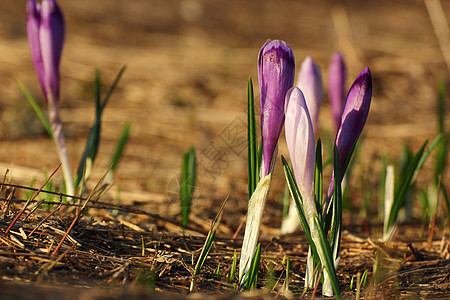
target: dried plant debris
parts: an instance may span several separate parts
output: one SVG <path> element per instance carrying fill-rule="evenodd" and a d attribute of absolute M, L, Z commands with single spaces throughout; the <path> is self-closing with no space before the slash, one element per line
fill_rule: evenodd
<path fill-rule="evenodd" d="M 6 229 L 21 210 L 25 201 L 8 195 L 1 198 L 0 234 L 0 273 L 5 299 L 12 298 L 34 299 L 48 295 L 57 295 L 60 299 L 78 297 L 121 299 L 125 297 L 139 297 L 150 294 L 159 298 L 167 294 L 171 298 L 187 296 L 195 265 L 205 241 L 206 230 L 200 228 L 184 231 L 180 221 L 154 217 L 131 207 L 114 205 L 106 202 L 96 201 L 87 206 L 87 213 L 81 216 L 71 230 L 66 232 L 76 216 L 76 205 L 64 204 L 65 209 L 60 209 L 60 202 L 33 210 L 33 203 L 5 236 Z M 445 297 L 448 293 L 450 281 L 450 261 L 442 253 L 448 250 L 448 239 L 444 237 L 433 241 L 429 250 L 426 241 L 384 243 L 372 240 L 360 234 L 344 231 L 338 279 L 343 289 L 343 296 L 354 296 L 357 292 L 355 286 L 350 290 L 352 276 L 366 272 L 369 279 L 361 288 L 361 295 L 372 298 L 409 295 L 423 297 Z M 307 241 L 300 235 L 285 235 L 282 240 L 275 237 L 261 242 L 263 251 L 258 279 L 258 295 L 301 295 L 303 291 L 307 245 Z M 218 234 L 203 267 L 201 274 L 196 277 L 197 290 L 215 297 L 239 295 L 235 288 L 235 280 L 229 276 L 233 262 L 235 250 L 240 250 L 241 238 L 235 239 L 219 227 Z M 284 256 L 290 258 L 289 293 L 284 290 L 285 270 Z M 405 237 L 414 235 L 414 225 L 407 225 L 403 230 Z M 59 253 L 53 251 L 63 239 Z M 115 217 L 109 213 L 113 210 L 120 211 Z"/>

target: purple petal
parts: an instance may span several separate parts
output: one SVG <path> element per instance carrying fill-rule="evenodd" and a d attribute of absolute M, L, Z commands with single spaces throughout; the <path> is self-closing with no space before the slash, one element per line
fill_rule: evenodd
<path fill-rule="evenodd" d="M 338 52 L 336 52 L 332 55 L 328 71 L 328 92 L 331 110 L 332 114 L 335 124 L 336 132 L 339 127 L 341 118 L 344 101 L 344 95 L 346 75 L 346 69 L 344 61 L 342 55 Z"/>
<path fill-rule="evenodd" d="M 52 0 L 43 0 L 41 7 L 41 25 L 39 34 L 41 47 L 42 59 L 44 67 L 44 80 L 49 90 L 47 94 L 47 100 L 50 96 L 55 102 L 59 97 L 59 66 L 64 42 L 65 30 L 65 23 L 62 11 L 56 1 Z"/>
<path fill-rule="evenodd" d="M 286 92 L 293 86 L 295 67 L 295 62 L 292 50 L 288 44 L 283 41 L 276 40 L 272 41 L 268 40 L 260 50 L 258 58 L 258 74 L 260 94 L 261 120 L 261 131 L 263 148 L 262 155 L 261 179 L 269 174 L 273 163 L 272 159 L 283 124 L 284 120 L 284 107 Z"/>
<path fill-rule="evenodd" d="M 318 122 L 320 109 L 323 99 L 323 86 L 322 77 L 320 69 L 314 62 L 311 57 L 307 57 L 303 62 L 299 73 L 297 85 L 302 91 L 304 95 L 311 119 L 314 130 L 315 135 L 318 136 Z"/>
<path fill-rule="evenodd" d="M 286 96 L 285 113 L 286 111 L 285 128 L 286 140 L 291 160 L 296 181 L 303 198 L 304 202 L 309 202 L 307 207 L 315 207 L 314 200 L 314 179 L 315 157 L 315 139 L 311 120 L 303 93 L 299 88 L 296 87 L 289 90 Z"/>
<path fill-rule="evenodd" d="M 335 141 L 338 150 L 341 170 L 342 170 L 348 158 L 350 152 L 353 146 L 359 138 L 367 119 L 371 102 L 372 92 L 372 83 L 371 74 L 369 68 L 365 68 L 358 76 L 350 89 L 345 102 L 340 126 Z M 328 196 L 330 197 L 333 191 L 334 185 L 334 172 L 333 170 L 332 179 L 328 192 Z"/>
<path fill-rule="evenodd" d="M 40 5 L 34 0 L 28 0 L 26 8 L 26 23 L 28 40 L 31 52 L 32 59 L 35 67 L 36 71 L 40 84 L 46 98 L 46 89 L 44 81 L 44 68 L 42 60 L 40 45 L 39 32 L 41 20 L 40 17 Z"/>

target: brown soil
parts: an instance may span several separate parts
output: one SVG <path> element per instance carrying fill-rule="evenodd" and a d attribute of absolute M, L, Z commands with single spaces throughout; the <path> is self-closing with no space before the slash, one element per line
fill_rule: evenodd
<path fill-rule="evenodd" d="M 77 1 L 60 0 L 67 22 L 67 33 L 61 69 L 61 113 L 72 166 L 75 171 L 94 117 L 93 88 L 94 68 L 99 68 L 106 89 L 122 65 L 127 65 L 127 69 L 104 114 L 101 145 L 88 187 L 91 191 L 108 166 L 123 123 L 131 123 L 131 136 L 115 178 L 115 185 L 80 218 L 56 256 L 50 256 L 75 217 L 75 212 L 68 208 L 53 215 L 26 240 L 19 231 L 22 227 L 27 236 L 51 210 L 38 209 L 26 219 L 22 217 L 7 236 L 2 235 L 22 206 L 17 200 L 25 199 L 25 188 L 17 188 L 14 204 L 2 199 L 0 262 L 0 299 L 68 298 L 91 299 L 140 297 L 185 296 L 188 292 L 192 271 L 210 225 L 224 199 L 229 197 L 212 251 L 198 281 L 197 291 L 218 296 L 238 295 L 225 280 L 235 250 L 240 251 L 242 230 L 233 238 L 246 213 L 246 145 L 230 144 L 226 130 L 245 127 L 246 91 L 248 75 L 253 78 L 257 90 L 256 60 L 259 49 L 266 39 L 283 39 L 293 47 L 298 67 L 308 54 L 319 64 L 324 75 L 332 52 L 339 49 L 346 58 L 350 83 L 364 67 L 369 66 L 373 74 L 374 96 L 358 160 L 350 185 L 352 210 L 345 213 L 342 254 L 338 275 L 345 297 L 354 298 L 356 291 L 349 288 L 351 277 L 368 269 L 369 283 L 362 290 L 362 295 L 369 298 L 412 297 L 445 298 L 450 296 L 448 223 L 445 205 L 441 206 L 433 240 L 428 244 L 428 224 L 422 225 L 418 201 L 414 201 L 413 219 L 399 227 L 391 244 L 377 243 L 381 230 L 378 215 L 378 177 L 382 156 L 396 162 L 404 143 L 417 150 L 424 141 L 436 137 L 436 83 L 438 77 L 448 78 L 449 72 L 443 54 L 448 49 L 441 45 L 431 22 L 439 17 L 429 13 L 423 1 L 310 1 L 189 0 Z M 19 79 L 46 108 L 30 57 L 25 30 L 25 0 L 1 1 L 0 20 L 0 174 L 10 168 L 11 183 L 29 186 L 34 178 L 36 188 L 44 181 L 44 169 L 54 170 L 59 162 L 52 143 L 15 82 Z M 285 279 L 283 259 L 287 255 L 291 262 L 290 296 L 300 296 L 302 291 L 307 245 L 302 232 L 287 236 L 280 236 L 281 208 L 278 199 L 284 190 L 284 177 L 278 161 L 267 209 L 264 214 L 262 235 L 263 257 L 257 297 L 280 296 Z M 191 228 L 184 233 L 179 224 L 178 183 L 182 155 L 191 144 L 196 147 L 199 161 L 197 185 L 191 216 Z M 321 135 L 326 138 L 333 129 L 329 107 L 326 100 L 321 111 Z M 431 157 L 419 175 L 417 188 L 425 188 L 431 177 L 434 162 Z M 280 277 L 279 285 L 269 294 L 266 286 L 270 265 L 274 265 L 274 277 Z M 213 148 L 221 151 L 223 160 L 212 160 L 205 154 Z M 444 13 L 450 21 L 450 1 L 441 1 Z M 286 156 L 287 152 L 282 132 L 279 153 Z M 374 263 L 379 264 L 379 278 L 374 278 Z M 450 133 L 447 104 L 446 131 Z M 2 196 L 6 198 L 11 190 L 4 190 Z M 214 275 L 219 265 L 220 276 Z M 443 178 L 450 178 L 448 169 Z"/>

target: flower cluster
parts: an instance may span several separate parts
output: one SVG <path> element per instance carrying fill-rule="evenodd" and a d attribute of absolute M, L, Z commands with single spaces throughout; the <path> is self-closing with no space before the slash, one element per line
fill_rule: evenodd
<path fill-rule="evenodd" d="M 317 201 L 315 192 L 316 140 L 319 134 L 318 125 L 319 114 L 324 95 L 321 70 L 311 57 L 307 57 L 302 64 L 299 72 L 297 86 L 293 87 L 295 63 L 292 49 L 283 41 L 269 40 L 261 48 L 258 59 L 258 75 L 260 96 L 262 155 L 260 173 L 260 180 L 249 201 L 249 207 L 240 263 L 240 280 L 242 281 L 247 271 L 254 252 L 256 248 L 263 211 L 267 198 L 271 180 L 271 174 L 275 165 L 279 135 L 284 123 L 287 144 L 296 184 L 301 197 L 301 210 L 304 214 L 311 237 L 311 242 L 319 247 L 320 228 L 316 226 L 316 219 L 324 207 L 317 207 Z M 337 133 L 335 140 L 340 164 L 336 166 L 342 171 L 351 154 L 351 150 L 360 136 L 367 118 L 371 101 L 372 83 L 369 68 L 364 69 L 356 79 L 344 100 L 346 70 L 342 56 L 338 53 L 333 53 L 328 72 L 328 95 Z M 282 231 L 292 231 L 299 223 L 294 206 L 289 215 L 295 219 L 294 225 L 283 226 Z M 332 178 L 324 208 L 329 204 L 334 190 L 334 175 L 337 170 L 333 170 Z M 324 252 L 318 250 L 321 261 Z M 327 275 L 323 278 L 327 281 Z"/>

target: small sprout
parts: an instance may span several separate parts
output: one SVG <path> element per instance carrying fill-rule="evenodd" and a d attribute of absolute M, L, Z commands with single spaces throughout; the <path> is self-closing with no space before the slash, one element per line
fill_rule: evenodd
<path fill-rule="evenodd" d="M 230 276 L 229 278 L 230 282 L 234 281 L 235 280 L 237 264 L 238 259 L 237 252 L 235 249 L 231 270 L 230 272 Z"/>
<path fill-rule="evenodd" d="M 212 228 L 209 232 L 204 245 L 201 252 L 196 264 L 191 282 L 190 289 L 189 291 L 191 292 L 194 290 L 195 284 L 195 280 L 196 276 L 200 274 L 200 271 L 212 247 L 212 245 L 214 241 L 216 230 L 215 228 Z"/>
<path fill-rule="evenodd" d="M 219 263 L 216 269 L 215 274 L 215 275 L 218 281 L 221 277 L 220 270 L 220 263 Z"/>
<path fill-rule="evenodd" d="M 193 193 L 194 191 L 196 176 L 196 160 L 195 149 L 192 145 L 191 148 L 184 154 L 183 158 L 180 189 L 181 217 L 181 221 L 183 225 L 188 225 L 189 221 L 189 216 Z"/>

